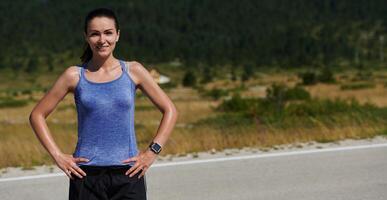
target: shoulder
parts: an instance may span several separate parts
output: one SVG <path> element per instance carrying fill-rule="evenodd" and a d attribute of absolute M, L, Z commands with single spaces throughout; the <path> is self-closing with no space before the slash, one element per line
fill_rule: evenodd
<path fill-rule="evenodd" d="M 67 83 L 66 85 L 68 86 L 71 91 L 75 88 L 79 80 L 79 66 L 70 66 L 66 68 L 60 76 L 59 78 L 63 80 Z"/>
<path fill-rule="evenodd" d="M 79 76 L 79 67 L 77 66 L 70 66 L 68 67 L 64 70 L 64 71 L 61 76 L 64 76 L 62 77 L 69 81 L 74 80 L 78 80 Z"/>
<path fill-rule="evenodd" d="M 141 83 L 145 79 L 150 77 L 150 73 L 149 72 L 140 62 L 136 61 L 126 61 L 126 63 L 129 69 L 129 74 L 133 80 L 136 84 L 137 85 Z"/>
<path fill-rule="evenodd" d="M 131 72 L 136 73 L 143 73 L 148 71 L 140 62 L 136 61 L 130 61 L 129 63 Z"/>
<path fill-rule="evenodd" d="M 71 77 L 69 76 L 79 75 L 79 66 L 70 66 L 68 67 L 64 70 L 63 75 L 67 76 Z"/>

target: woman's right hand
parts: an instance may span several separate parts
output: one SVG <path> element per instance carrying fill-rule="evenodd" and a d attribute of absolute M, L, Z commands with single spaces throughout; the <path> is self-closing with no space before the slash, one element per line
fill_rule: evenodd
<path fill-rule="evenodd" d="M 63 154 L 64 153 L 61 154 L 55 158 L 56 163 L 59 168 L 61 168 L 70 179 L 73 180 L 73 178 L 71 174 L 72 173 L 79 177 L 80 178 L 82 178 L 82 174 L 84 176 L 86 176 L 86 174 L 82 169 L 78 167 L 76 163 L 81 162 L 88 162 L 89 160 L 85 158 L 79 158 L 81 157 L 76 158 L 72 157 L 74 156 L 70 154 Z"/>

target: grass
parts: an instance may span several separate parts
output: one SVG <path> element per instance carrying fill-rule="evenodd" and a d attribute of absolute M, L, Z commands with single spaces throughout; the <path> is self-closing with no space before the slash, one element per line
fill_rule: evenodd
<path fill-rule="evenodd" d="M 342 90 L 341 85 L 358 83 L 351 77 L 361 76 L 362 81 L 374 74 L 357 75 L 351 71 L 336 75 L 337 83 L 333 84 L 318 83 L 314 85 L 301 87 L 310 93 L 310 97 L 306 97 L 303 91 L 298 90 L 294 102 L 294 106 L 288 108 L 285 119 L 264 117 L 252 118 L 237 112 L 226 114 L 215 110 L 219 105 L 233 94 L 238 93 L 244 98 L 264 98 L 267 94 L 266 89 L 270 87 L 272 83 L 282 83 L 289 87 L 297 85 L 301 80 L 297 77 L 297 72 L 291 73 L 276 71 L 275 72 L 261 73 L 254 79 L 248 81 L 243 84 L 239 81 L 219 80 L 203 85 L 201 91 L 190 88 L 170 88 L 166 91 L 179 110 L 179 119 L 161 155 L 186 155 L 192 152 L 194 156 L 201 151 L 216 151 L 231 148 L 254 147 L 268 149 L 283 144 L 314 141 L 322 143 L 331 142 L 347 138 L 356 139 L 369 138 L 379 135 L 387 136 L 387 128 L 385 121 L 383 107 L 387 106 L 387 90 L 384 86 L 383 73 L 378 73 L 378 78 L 371 78 L 376 87 L 369 87 L 358 90 L 354 89 Z M 12 80 L 0 86 L 3 90 L 0 94 L 2 98 L 10 97 L 14 100 L 28 101 L 24 105 L 17 107 L 0 107 L 0 168 L 12 166 L 21 166 L 26 169 L 43 164 L 54 164 L 51 158 L 35 136 L 28 123 L 28 116 L 36 101 L 42 97 L 44 89 L 28 90 L 29 84 L 20 84 L 14 86 L 16 92 L 7 92 L 6 88 L 11 85 Z M 64 99 L 47 119 L 48 125 L 55 141 L 63 152 L 71 154 L 75 147 L 77 138 L 76 111 L 71 93 Z M 162 116 L 159 110 L 153 105 L 151 101 L 139 92 L 136 99 L 135 123 L 139 148 L 144 150 L 156 133 Z M 323 100 L 347 100 L 356 99 L 360 107 L 368 103 L 378 107 L 366 113 L 356 112 L 351 115 L 346 110 L 332 114 L 320 105 Z M 39 88 L 49 88 L 44 83 L 53 83 L 55 77 L 43 76 L 37 79 L 34 84 L 40 84 Z M 309 99 L 315 99 L 322 100 L 306 104 L 296 104 L 300 99 L 303 101 Z M 319 114 L 315 116 L 306 115 L 306 111 Z M 207 94 L 213 98 L 203 98 L 202 94 Z M 318 110 L 319 106 L 324 109 Z M 350 110 L 356 108 L 346 108 Z"/>
<path fill-rule="evenodd" d="M 0 108 L 4 108 L 17 107 L 22 107 L 28 104 L 29 100 L 25 100 L 25 99 L 20 100 L 8 97 L 9 98 L 0 98 Z"/>
<path fill-rule="evenodd" d="M 340 89 L 343 90 L 355 90 L 371 88 L 375 88 L 377 86 L 373 83 L 366 82 L 364 83 L 354 83 L 344 84 L 340 86 Z"/>

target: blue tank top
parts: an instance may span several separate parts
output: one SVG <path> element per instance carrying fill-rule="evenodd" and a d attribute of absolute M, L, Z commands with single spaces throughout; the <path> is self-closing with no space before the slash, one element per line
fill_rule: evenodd
<path fill-rule="evenodd" d="M 87 79 L 84 74 L 86 63 L 78 67 L 80 71 L 80 77 L 74 92 L 74 100 L 76 105 L 78 122 L 78 139 L 76 148 L 73 154 L 74 157 L 81 157 L 89 159 L 89 162 L 85 162 L 77 163 L 78 166 L 82 165 L 103 166 L 134 165 L 134 161 L 130 163 L 123 163 L 121 161 L 137 155 L 138 151 L 134 126 L 134 113 L 135 103 L 134 105 L 136 87 L 135 84 L 128 74 L 124 61 L 119 60 L 122 72 L 119 78 L 108 82 L 93 82 Z"/>

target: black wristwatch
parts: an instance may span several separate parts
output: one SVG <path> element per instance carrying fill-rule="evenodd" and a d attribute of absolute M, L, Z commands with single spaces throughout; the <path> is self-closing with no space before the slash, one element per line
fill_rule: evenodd
<path fill-rule="evenodd" d="M 150 145 L 149 146 L 150 150 L 157 154 L 159 154 L 161 152 L 162 148 L 159 144 L 152 141 Z"/>

